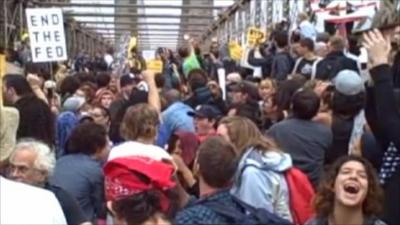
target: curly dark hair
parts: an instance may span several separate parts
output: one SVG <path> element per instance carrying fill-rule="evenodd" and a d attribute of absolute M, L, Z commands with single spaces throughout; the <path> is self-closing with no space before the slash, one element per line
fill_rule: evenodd
<path fill-rule="evenodd" d="M 15 107 L 18 109 L 20 117 L 18 130 L 17 133 L 17 139 L 24 138 L 34 138 L 41 141 L 45 143 L 51 147 L 55 145 L 55 117 L 51 111 L 48 105 L 42 100 L 38 98 L 34 95 L 30 95 L 22 98 L 15 103 Z"/>
<path fill-rule="evenodd" d="M 336 161 L 329 169 L 329 171 L 325 174 L 324 179 L 320 184 L 319 188 L 314 200 L 314 207 L 317 217 L 321 218 L 325 218 L 329 216 L 333 213 L 335 193 L 333 190 L 334 184 L 339 172 L 340 168 L 346 163 L 351 161 L 355 161 L 361 163 L 364 167 L 367 175 L 368 183 L 368 192 L 365 200 L 363 204 L 363 210 L 364 216 L 368 217 L 377 215 L 381 212 L 382 208 L 383 196 L 383 191 L 379 183 L 378 178 L 372 166 L 369 161 L 364 158 L 357 156 L 343 156 Z"/>
<path fill-rule="evenodd" d="M 69 136 L 65 145 L 66 152 L 69 154 L 75 154 L 82 153 L 88 155 L 92 155 L 96 154 L 99 150 L 103 148 L 108 144 L 107 139 L 107 132 L 105 128 L 101 125 L 96 124 L 93 122 L 86 122 L 88 123 L 83 123 L 74 128 Z"/>
<path fill-rule="evenodd" d="M 176 189 L 165 190 L 163 194 L 159 190 L 153 189 L 151 190 L 145 191 L 113 202 L 112 209 L 115 213 L 117 217 L 125 221 L 129 225 L 138 225 L 142 224 L 156 215 L 160 215 L 164 217 L 164 219 L 171 220 L 173 219 L 177 211 L 178 211 L 179 199 L 178 193 Z M 162 213 L 162 210 L 160 202 L 160 195 L 164 195 L 170 200 L 170 206 L 168 211 L 166 214 Z"/>
<path fill-rule="evenodd" d="M 337 91 L 334 91 L 333 94 L 331 105 L 333 113 L 333 114 L 338 115 L 349 116 L 352 118 L 356 116 L 359 112 L 360 110 L 364 108 L 366 101 L 366 93 L 362 92 L 356 95 L 351 96 L 347 96 L 342 94 Z"/>

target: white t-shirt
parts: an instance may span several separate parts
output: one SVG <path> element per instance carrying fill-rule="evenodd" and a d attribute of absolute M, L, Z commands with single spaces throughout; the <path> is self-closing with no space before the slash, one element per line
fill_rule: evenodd
<path fill-rule="evenodd" d="M 44 224 L 51 224 L 58 225 L 67 224 L 61 207 L 58 201 L 52 192 L 25 184 L 11 181 L 0 176 L 0 224 Z"/>
<path fill-rule="evenodd" d="M 305 20 L 306 21 L 301 22 L 299 26 L 301 36 L 304 38 L 309 38 L 315 41 L 317 36 L 317 32 L 315 28 L 309 21 Z"/>
<path fill-rule="evenodd" d="M 115 159 L 115 158 L 131 156 L 140 156 L 152 158 L 152 159 L 160 161 L 163 159 L 173 160 L 170 154 L 165 150 L 157 146 L 148 144 L 145 144 L 133 141 L 127 141 L 113 148 L 112 149 L 109 154 L 108 161 Z"/>

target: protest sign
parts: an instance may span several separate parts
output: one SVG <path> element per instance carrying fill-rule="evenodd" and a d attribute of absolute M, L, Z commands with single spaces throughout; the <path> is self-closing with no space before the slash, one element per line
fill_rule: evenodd
<path fill-rule="evenodd" d="M 133 38 L 132 36 L 129 42 L 128 51 L 127 49 L 128 53 L 128 57 L 129 59 L 132 58 L 132 52 L 131 52 L 133 48 L 136 48 L 137 44 L 137 38 L 133 36 Z"/>
<path fill-rule="evenodd" d="M 241 46 L 236 42 L 235 41 L 231 41 L 229 44 L 229 50 L 230 56 L 233 60 L 238 61 L 240 61 L 242 57 L 243 50 Z"/>
<path fill-rule="evenodd" d="M 32 62 L 43 62 L 62 61 L 67 60 L 67 54 L 65 37 L 63 16 L 61 8 L 27 8 L 26 11 L 26 15 L 30 41 L 32 57 Z"/>
<path fill-rule="evenodd" d="M 226 100 L 226 73 L 225 69 L 221 68 L 217 70 L 219 84 L 221 89 L 222 89 L 222 96 L 223 100 Z"/>
<path fill-rule="evenodd" d="M 155 57 L 155 50 L 143 50 L 142 53 L 142 55 L 145 60 L 146 61 L 153 60 Z"/>
<path fill-rule="evenodd" d="M 247 36 L 247 42 L 249 46 L 254 46 L 254 45 L 262 43 L 266 41 L 266 33 L 255 27 L 251 27 L 248 29 Z"/>
<path fill-rule="evenodd" d="M 154 60 L 150 60 L 146 61 L 146 66 L 147 70 L 149 70 L 155 73 L 162 73 L 163 71 L 163 62 L 160 60 L 152 59 Z"/>

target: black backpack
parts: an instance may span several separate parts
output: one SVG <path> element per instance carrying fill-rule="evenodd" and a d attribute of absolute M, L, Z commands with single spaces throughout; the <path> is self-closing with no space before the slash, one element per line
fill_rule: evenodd
<path fill-rule="evenodd" d="M 241 210 L 231 205 L 220 204 L 213 202 L 209 202 L 205 203 L 205 206 L 224 218 L 226 218 L 229 224 L 246 225 L 292 225 L 292 223 L 262 208 L 256 208 L 247 204 L 236 197 L 232 196 L 234 202 L 243 209 Z"/>

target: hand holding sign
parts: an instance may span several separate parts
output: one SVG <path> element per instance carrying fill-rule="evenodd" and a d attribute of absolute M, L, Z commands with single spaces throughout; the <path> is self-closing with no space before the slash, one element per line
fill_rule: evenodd
<path fill-rule="evenodd" d="M 160 60 L 152 59 L 154 60 L 149 60 L 146 62 L 147 68 L 147 70 L 149 70 L 155 73 L 162 73 L 163 71 L 163 62 Z"/>

